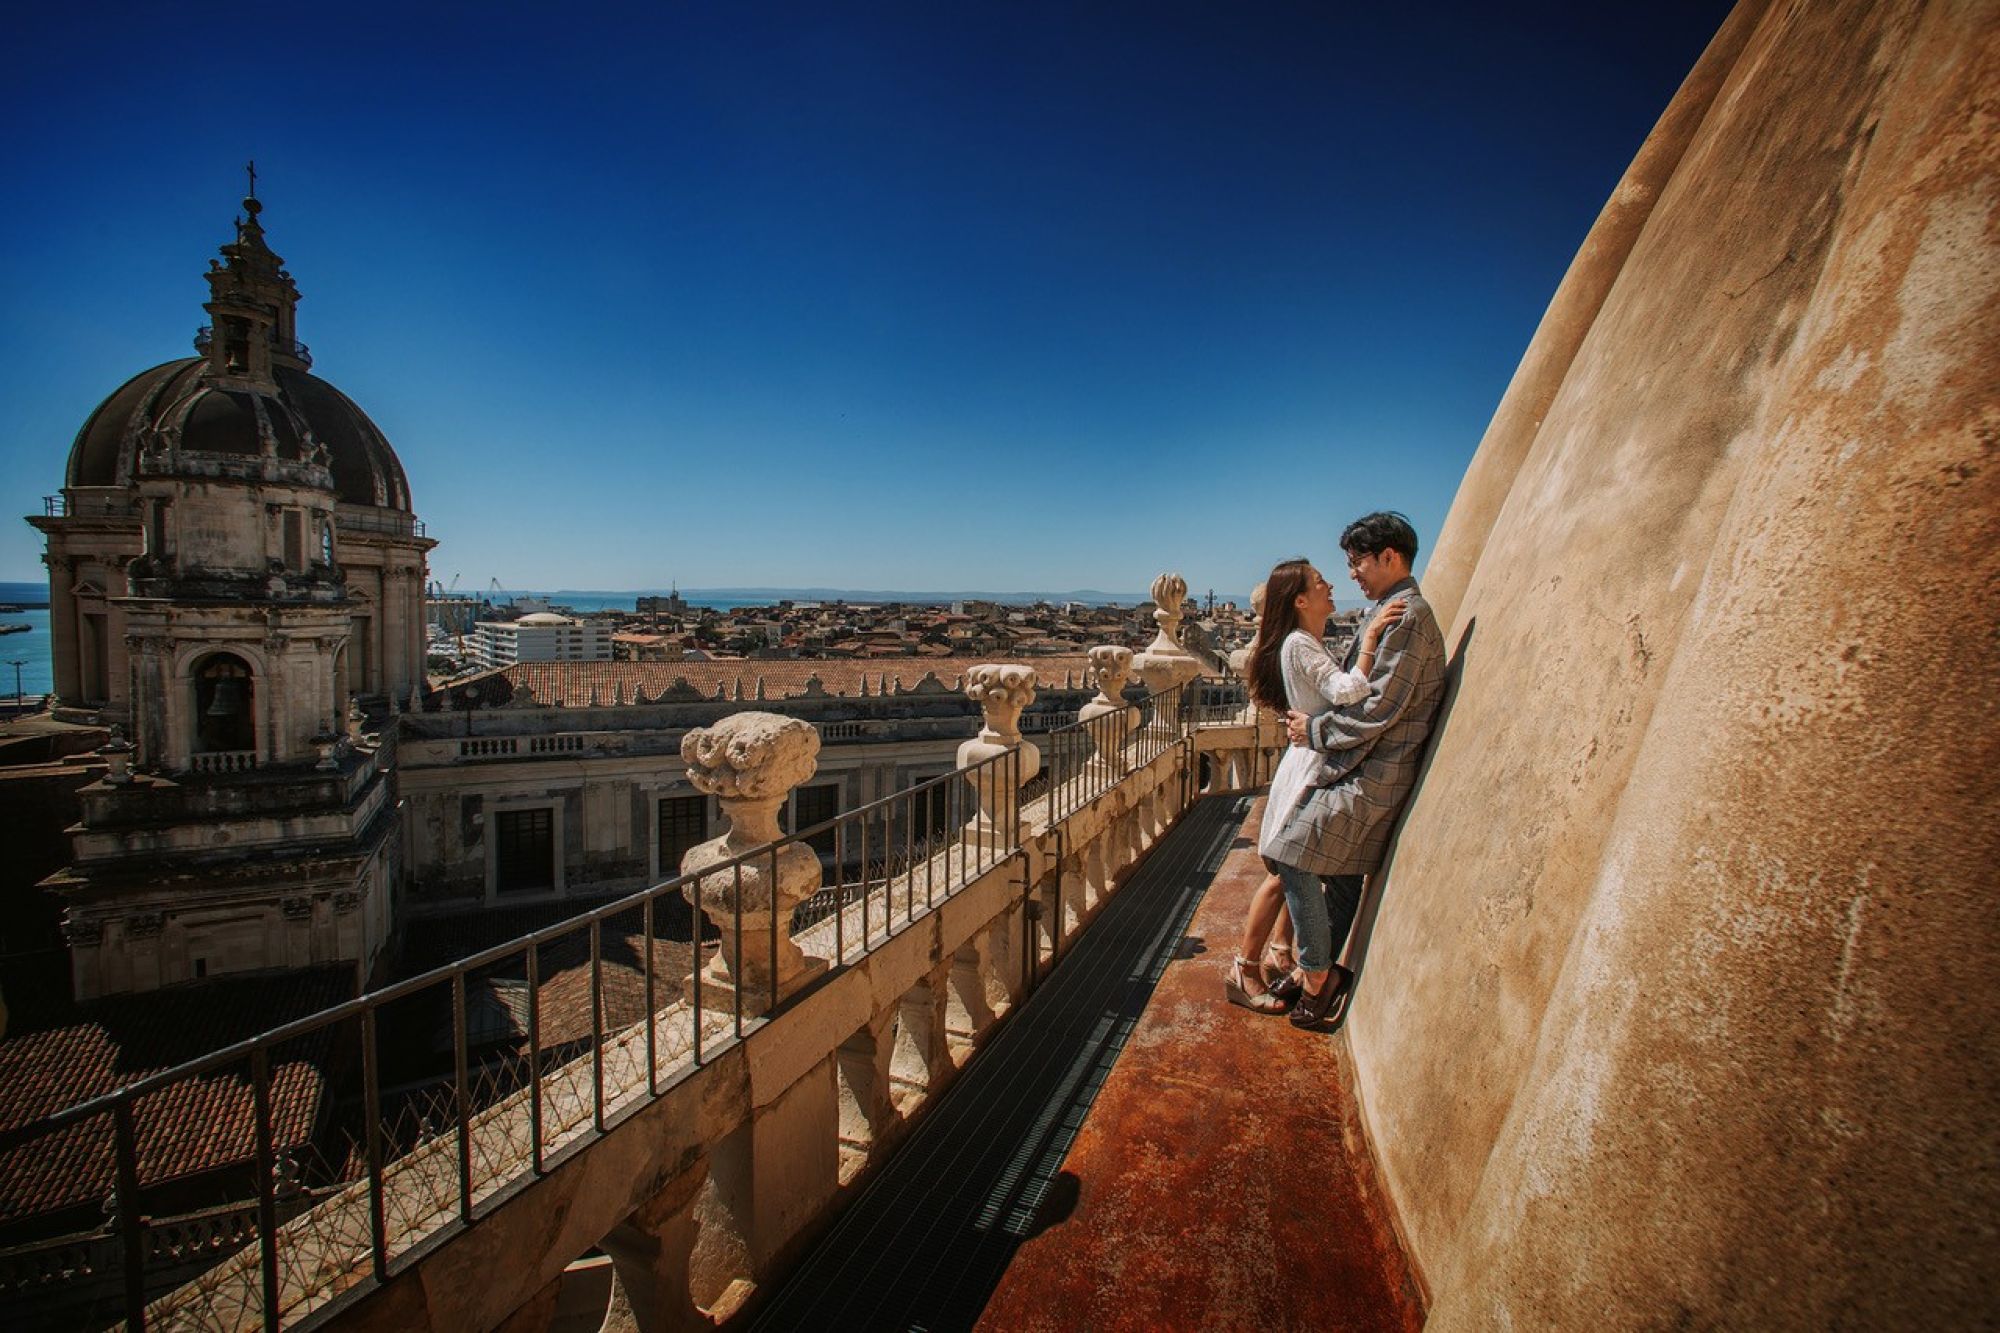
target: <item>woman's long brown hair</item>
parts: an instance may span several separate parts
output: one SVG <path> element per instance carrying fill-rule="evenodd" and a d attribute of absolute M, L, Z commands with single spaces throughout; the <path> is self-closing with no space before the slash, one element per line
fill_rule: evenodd
<path fill-rule="evenodd" d="M 1281 648 L 1287 636 L 1300 626 L 1296 599 L 1307 590 L 1310 562 L 1301 556 L 1281 562 L 1274 567 L 1266 582 L 1263 609 L 1256 638 L 1247 665 L 1248 684 L 1252 699 L 1262 707 L 1279 712 L 1289 709 L 1283 677 Z"/>

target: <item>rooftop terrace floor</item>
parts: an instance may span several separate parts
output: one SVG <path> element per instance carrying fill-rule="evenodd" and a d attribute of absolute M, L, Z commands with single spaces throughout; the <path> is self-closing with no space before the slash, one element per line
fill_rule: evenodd
<path fill-rule="evenodd" d="M 869 1328 L 1003 1330 L 1276 1328 L 1419 1329 L 1422 1305 L 1372 1174 L 1336 1039 L 1225 1004 L 1221 987 L 1249 898 L 1263 874 L 1252 845 L 1261 804 L 1237 798 L 1206 798 L 1171 831 L 806 1258 L 759 1318 L 758 1328 L 827 1322 Z"/>

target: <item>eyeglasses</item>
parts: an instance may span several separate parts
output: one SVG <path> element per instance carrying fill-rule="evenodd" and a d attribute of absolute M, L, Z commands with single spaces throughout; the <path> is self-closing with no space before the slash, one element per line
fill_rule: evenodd
<path fill-rule="evenodd" d="M 1369 552 L 1356 555 L 1351 553 L 1347 560 L 1347 567 L 1350 572 L 1358 570 L 1361 565 L 1370 560 L 1377 558 L 1379 552 Z"/>

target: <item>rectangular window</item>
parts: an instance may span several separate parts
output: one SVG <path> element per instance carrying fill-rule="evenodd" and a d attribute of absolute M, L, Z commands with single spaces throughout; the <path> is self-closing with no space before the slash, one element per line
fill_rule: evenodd
<path fill-rule="evenodd" d="M 660 798 L 658 802 L 657 823 L 658 874 L 662 881 L 679 875 L 681 861 L 686 852 L 707 839 L 707 797 L 699 795 Z"/>
<path fill-rule="evenodd" d="M 282 516 L 284 559 L 287 568 L 293 570 L 304 570 L 306 562 L 303 513 L 294 509 L 286 509 Z"/>
<path fill-rule="evenodd" d="M 840 789 L 838 784 L 822 784 L 797 788 L 793 798 L 793 815 L 790 830 L 795 832 L 805 830 L 835 817 L 839 812 L 839 797 Z M 806 840 L 817 851 L 830 854 L 835 850 L 836 834 L 830 827 Z"/>
<path fill-rule="evenodd" d="M 553 836 L 553 809 L 535 809 L 497 812 L 494 817 L 495 855 L 495 890 L 501 894 L 551 891 L 555 886 L 555 852 Z"/>

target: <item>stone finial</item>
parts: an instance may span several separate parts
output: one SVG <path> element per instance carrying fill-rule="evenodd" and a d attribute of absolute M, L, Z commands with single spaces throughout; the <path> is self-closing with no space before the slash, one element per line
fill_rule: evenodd
<path fill-rule="evenodd" d="M 1254 646 L 1254 632 L 1253 642 L 1242 646 L 1231 652 L 1226 659 L 1227 664 L 1238 677 L 1247 677 L 1249 659 Z M 1260 581 L 1251 591 L 1250 602 L 1253 623 L 1262 616 L 1267 584 Z M 1254 714 L 1255 709 L 1254 704 L 1246 706 L 1246 714 Z"/>
<path fill-rule="evenodd" d="M 826 965 L 825 959 L 808 959 L 790 938 L 789 923 L 796 907 L 820 888 L 821 870 L 816 852 L 795 841 L 714 875 L 702 875 L 708 868 L 729 863 L 783 837 L 777 814 L 792 790 L 815 772 L 820 742 L 816 729 L 806 721 L 760 712 L 740 712 L 686 734 L 681 745 L 689 782 L 700 791 L 718 797 L 729 826 L 724 835 L 688 850 L 679 871 L 692 879 L 682 889 L 687 898 L 716 925 L 721 935 L 721 950 L 696 980 L 721 1004 L 742 995 L 747 1010 L 776 1003 Z"/>
<path fill-rule="evenodd" d="M 345 715 L 345 728 L 350 744 L 359 744 L 364 734 L 366 718 L 358 696 L 350 695 Z"/>
<path fill-rule="evenodd" d="M 1019 717 L 1035 697 L 1037 677 L 1033 668 L 1015 664 L 983 664 L 967 670 L 964 694 L 981 708 L 986 722 L 979 739 L 1012 745 L 1020 742 Z"/>
<path fill-rule="evenodd" d="M 131 758 L 136 748 L 126 737 L 122 725 L 114 724 L 110 729 L 109 740 L 95 752 L 106 760 L 108 770 L 104 781 L 114 785 L 126 785 L 131 783 L 132 775 L 130 770 Z"/>
<path fill-rule="evenodd" d="M 1118 645 L 1098 645 L 1090 648 L 1091 676 L 1098 687 L 1098 694 L 1079 708 L 1078 715 L 1094 752 L 1091 763 L 1118 772 L 1123 772 L 1125 743 L 1140 724 L 1139 709 L 1125 702 L 1124 694 L 1135 660 L 1132 650 Z"/>
<path fill-rule="evenodd" d="M 596 708 L 600 706 L 597 684 L 593 680 L 588 687 L 586 706 L 592 708 Z"/>
<path fill-rule="evenodd" d="M 1091 665 L 1091 680 L 1099 689 L 1094 702 L 1110 705 L 1122 702 L 1122 697 L 1133 668 L 1134 655 L 1131 649 L 1116 645 L 1100 645 L 1090 648 L 1088 655 Z"/>
<path fill-rule="evenodd" d="M 816 730 L 804 720 L 757 712 L 745 712 L 729 716 L 718 723 L 687 732 L 681 747 L 689 781 L 699 790 L 727 801 L 759 801 L 780 799 L 815 772 L 819 740 Z"/>
<path fill-rule="evenodd" d="M 1159 629 L 1153 642 L 1134 659 L 1134 665 L 1150 693 L 1158 693 L 1189 682 L 1200 674 L 1200 663 L 1180 645 L 1178 635 L 1187 589 L 1186 580 L 1177 573 L 1163 573 L 1154 579 L 1151 590 L 1156 606 L 1154 617 Z"/>
<path fill-rule="evenodd" d="M 981 707 L 985 724 L 976 738 L 964 742 L 957 751 L 957 763 L 975 790 L 980 811 L 964 830 L 967 841 L 1001 850 L 1017 844 L 1025 824 L 1017 791 L 1040 771 L 1040 751 L 1035 745 L 1022 739 L 1019 727 L 1021 713 L 1035 698 L 1036 674 L 1032 668 L 1016 664 L 981 664 L 966 672 L 965 695 Z M 1019 757 L 1010 763 L 986 762 L 1013 750 Z"/>
<path fill-rule="evenodd" d="M 625 704 L 623 680 L 614 681 L 613 688 L 612 706 L 621 708 Z"/>
<path fill-rule="evenodd" d="M 1186 599 L 1188 588 L 1185 578 L 1177 573 L 1162 573 L 1155 578 L 1150 589 L 1156 608 L 1154 614 L 1155 622 L 1170 642 L 1178 642 L 1177 630 L 1182 618 L 1182 608 Z"/>

